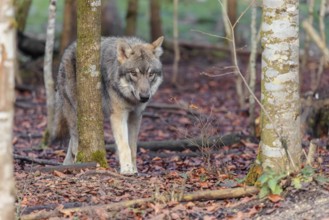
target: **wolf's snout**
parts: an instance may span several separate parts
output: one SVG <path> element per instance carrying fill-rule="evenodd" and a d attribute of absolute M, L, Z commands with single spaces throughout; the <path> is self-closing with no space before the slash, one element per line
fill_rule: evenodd
<path fill-rule="evenodd" d="M 140 94 L 140 101 L 143 103 L 147 102 L 149 100 L 150 96 L 149 94 Z"/>

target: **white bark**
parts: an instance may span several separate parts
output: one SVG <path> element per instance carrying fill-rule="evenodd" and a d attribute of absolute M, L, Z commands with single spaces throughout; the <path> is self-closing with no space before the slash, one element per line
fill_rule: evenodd
<path fill-rule="evenodd" d="M 269 118 L 262 111 L 262 130 L 260 148 L 261 146 L 261 157 L 263 168 L 270 167 L 278 172 L 289 172 L 293 170 L 298 170 L 300 165 L 301 147 L 300 122 L 299 79 L 299 60 L 298 9 L 299 7 L 298 0 L 263 0 L 263 7 L 262 40 L 263 49 L 262 58 L 262 102 Z"/>
<path fill-rule="evenodd" d="M 254 124 L 255 118 L 255 100 L 253 96 L 254 93 L 255 95 L 256 75 L 256 68 L 257 48 L 257 42 L 258 44 L 257 35 L 257 31 L 256 27 L 257 23 L 256 21 L 257 15 L 257 7 L 254 3 L 254 5 L 252 5 L 251 13 L 251 51 L 249 61 L 249 69 L 250 77 L 249 86 L 253 94 L 250 94 L 249 99 L 249 124 L 251 128 L 252 133 L 254 133 L 255 129 L 255 122 Z"/>
<path fill-rule="evenodd" d="M 14 219 L 14 204 L 15 200 L 14 193 L 13 165 L 12 154 L 12 137 L 13 115 L 14 91 L 15 60 L 16 56 L 16 36 L 14 12 L 14 7 L 11 0 L 0 0 L 0 219 L 10 220 Z"/>
<path fill-rule="evenodd" d="M 55 30 L 56 5 L 56 0 L 52 0 L 50 1 L 49 10 L 49 14 L 47 32 L 47 37 L 45 49 L 44 68 L 44 81 L 46 90 L 47 102 L 47 130 L 51 135 L 52 133 L 54 117 L 54 103 L 55 99 L 54 86 L 54 82 L 52 74 L 52 68 L 53 50 L 54 46 Z"/>

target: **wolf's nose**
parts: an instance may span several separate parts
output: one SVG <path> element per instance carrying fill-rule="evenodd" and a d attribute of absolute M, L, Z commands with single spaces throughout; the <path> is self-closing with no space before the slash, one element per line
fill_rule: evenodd
<path fill-rule="evenodd" d="M 150 97 L 148 96 L 150 95 L 140 95 L 140 101 L 144 103 L 148 101 Z"/>

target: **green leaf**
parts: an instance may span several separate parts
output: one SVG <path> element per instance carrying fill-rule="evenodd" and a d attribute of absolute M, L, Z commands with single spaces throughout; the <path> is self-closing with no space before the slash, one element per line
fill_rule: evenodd
<path fill-rule="evenodd" d="M 312 169 L 312 167 L 308 165 L 304 167 L 301 171 L 302 175 L 307 176 L 305 177 L 309 177 L 313 175 L 314 175 L 315 171 L 313 167 Z"/>
<path fill-rule="evenodd" d="M 322 184 L 329 183 L 329 178 L 325 177 L 321 175 L 319 175 L 315 177 L 315 180 L 320 184 Z"/>
<path fill-rule="evenodd" d="M 266 182 L 268 181 L 269 177 L 267 174 L 268 173 L 263 173 L 258 179 L 258 180 L 261 184 L 262 185 Z"/>
<path fill-rule="evenodd" d="M 268 182 L 268 187 L 270 188 L 271 192 L 275 193 L 273 192 L 275 191 L 277 184 L 278 186 L 278 181 L 275 179 L 270 179 Z"/>
<path fill-rule="evenodd" d="M 300 177 L 296 177 L 292 179 L 292 184 L 294 188 L 298 189 L 302 188 L 301 180 Z"/>
<path fill-rule="evenodd" d="M 276 185 L 273 191 L 271 192 L 274 194 L 281 195 L 282 191 L 283 191 L 280 185 Z"/>
<path fill-rule="evenodd" d="M 266 197 L 268 194 L 269 196 L 270 191 L 268 187 L 266 186 L 264 186 L 260 189 L 259 196 L 260 199 Z"/>

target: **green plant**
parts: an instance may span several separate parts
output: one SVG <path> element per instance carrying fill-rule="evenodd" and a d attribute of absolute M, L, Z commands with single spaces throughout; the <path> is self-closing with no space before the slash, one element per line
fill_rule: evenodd
<path fill-rule="evenodd" d="M 274 170 L 270 169 L 266 169 L 260 177 L 258 178 L 257 183 L 260 184 L 261 188 L 259 193 L 259 197 L 262 198 L 263 198 L 270 194 L 275 194 L 279 195 L 281 194 L 283 190 L 281 185 L 281 181 L 285 176 L 286 178 L 286 174 L 277 174 Z"/>

